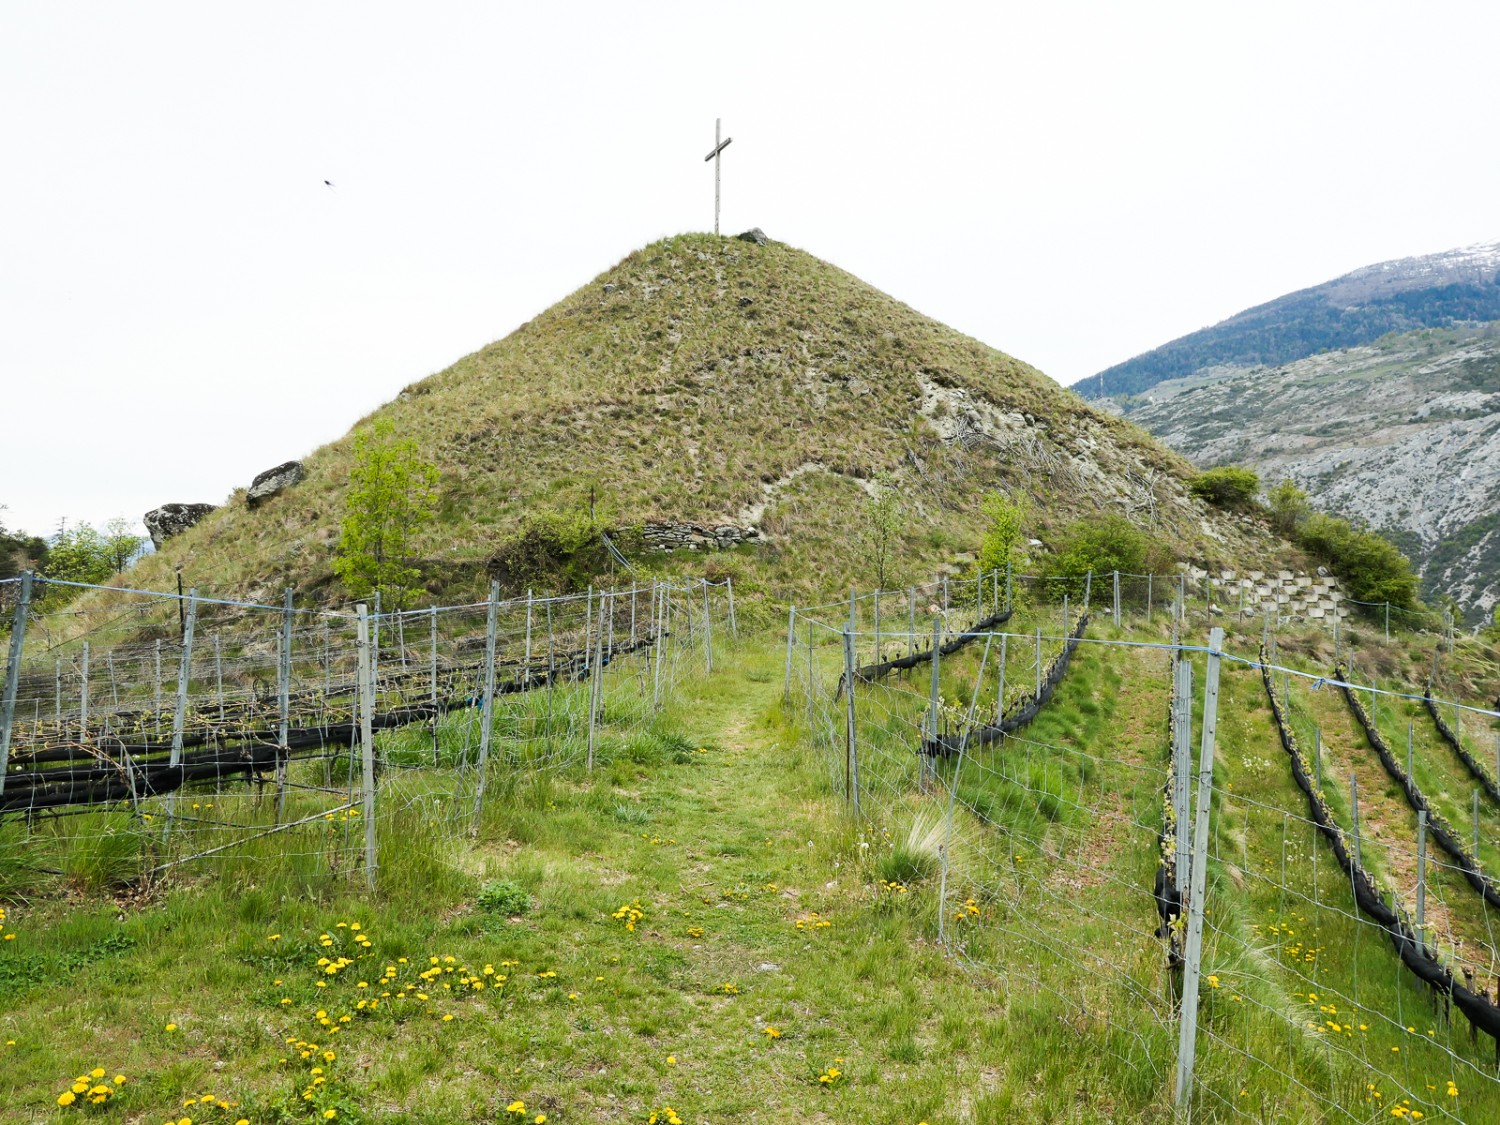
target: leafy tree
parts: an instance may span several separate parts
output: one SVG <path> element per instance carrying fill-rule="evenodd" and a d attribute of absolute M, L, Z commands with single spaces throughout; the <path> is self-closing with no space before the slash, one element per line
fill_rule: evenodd
<path fill-rule="evenodd" d="M 132 523 L 122 517 L 116 517 L 105 523 L 104 536 L 114 573 L 121 573 L 140 553 L 143 543 L 143 537 L 135 534 Z"/>
<path fill-rule="evenodd" d="M 70 529 L 64 521 L 50 543 L 47 560 L 42 572 L 45 577 L 65 581 L 99 585 L 106 581 L 115 573 L 109 540 L 94 527 L 84 522 Z"/>
<path fill-rule="evenodd" d="M 875 496 L 868 498 L 865 505 L 866 536 L 875 566 L 877 589 L 885 589 L 895 554 L 900 542 L 900 535 L 904 521 L 904 508 L 896 491 L 887 485 L 883 485 Z"/>
<path fill-rule="evenodd" d="M 1189 483 L 1189 490 L 1196 496 L 1219 507 L 1243 510 L 1251 507 L 1260 488 L 1260 478 L 1253 470 L 1231 466 L 1223 466 L 1204 471 L 1196 475 Z"/>
<path fill-rule="evenodd" d="M 1133 574 L 1166 572 L 1172 565 L 1170 553 L 1163 544 L 1123 516 L 1106 515 L 1078 520 L 1064 533 L 1056 552 L 1043 568 L 1048 590 L 1058 593 L 1065 591 L 1076 597 L 1083 592 L 1086 576 L 1091 572 L 1097 577 L 1117 570 Z"/>
<path fill-rule="evenodd" d="M 392 420 L 383 417 L 354 437 L 354 460 L 334 570 L 354 598 L 365 598 L 379 590 L 384 609 L 401 609 L 421 574 L 412 564 L 412 546 L 420 529 L 433 518 L 437 497 L 438 469 L 420 456 L 415 438 L 397 438 Z"/>
<path fill-rule="evenodd" d="M 14 578 L 26 569 L 43 566 L 48 552 L 48 545 L 42 538 L 28 535 L 24 532 L 8 530 L 0 521 L 0 579 Z M 0 504 L 0 512 L 6 507 Z"/>
<path fill-rule="evenodd" d="M 1029 513 L 1024 500 L 1014 500 L 998 492 L 991 492 L 982 501 L 981 510 L 985 519 L 978 555 L 978 566 L 982 574 L 1002 570 L 1008 563 L 1018 566 L 1024 561 L 1027 539 L 1022 529 Z"/>
<path fill-rule="evenodd" d="M 1312 511 L 1308 494 L 1288 478 L 1284 478 L 1268 492 L 1268 504 L 1273 525 L 1280 534 L 1293 539 Z"/>

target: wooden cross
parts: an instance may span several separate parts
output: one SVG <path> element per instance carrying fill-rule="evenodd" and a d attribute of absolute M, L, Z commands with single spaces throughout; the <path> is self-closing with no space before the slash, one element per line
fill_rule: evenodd
<path fill-rule="evenodd" d="M 713 160 L 715 164 L 715 210 L 714 233 L 719 235 L 720 189 L 720 153 L 732 142 L 732 138 L 726 138 L 720 141 L 721 119 L 716 119 L 716 146 L 705 158 L 705 162 Z"/>

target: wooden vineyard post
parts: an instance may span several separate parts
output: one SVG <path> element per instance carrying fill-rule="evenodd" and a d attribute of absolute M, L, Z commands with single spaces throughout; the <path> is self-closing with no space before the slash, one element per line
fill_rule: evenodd
<path fill-rule="evenodd" d="M 275 822 L 279 824 L 284 816 L 286 795 L 289 751 L 289 710 L 292 630 L 293 616 L 293 589 L 287 586 L 284 593 L 283 621 L 280 634 L 278 670 L 278 736 L 276 778 L 276 801 Z"/>
<path fill-rule="evenodd" d="M 1008 634 L 1002 634 L 1000 638 L 1000 648 L 995 723 L 999 724 L 1004 720 L 1005 696 L 1006 665 L 1008 645 Z"/>
<path fill-rule="evenodd" d="M 796 606 L 792 605 L 789 611 L 787 634 L 785 666 L 784 701 L 790 701 L 790 693 L 795 636 Z"/>
<path fill-rule="evenodd" d="M 161 724 L 162 702 L 161 694 L 162 684 L 161 640 L 157 638 L 154 643 L 154 666 L 153 723 L 156 735 L 159 739 L 161 733 Z"/>
<path fill-rule="evenodd" d="M 219 722 L 223 725 L 225 718 L 223 680 L 221 635 L 216 631 L 214 635 L 214 649 L 216 692 Z"/>
<path fill-rule="evenodd" d="M 845 691 L 846 697 L 846 800 L 857 818 L 859 812 L 858 764 L 856 724 L 854 634 L 850 628 L 845 628 L 844 634 Z"/>
<path fill-rule="evenodd" d="M 0 795 L 4 792 L 6 773 L 8 769 L 21 662 L 32 594 L 32 572 L 28 570 L 22 574 L 18 601 L 14 613 L 3 694 L 0 698 Z"/>
<path fill-rule="evenodd" d="M 533 614 L 534 610 L 533 591 L 528 587 L 526 602 L 526 625 L 524 658 L 522 675 L 523 681 L 529 677 L 532 655 Z"/>
<path fill-rule="evenodd" d="M 1176 702 L 1173 736 L 1173 797 L 1176 828 L 1176 883 L 1180 891 L 1188 885 L 1191 872 L 1190 809 L 1191 781 L 1190 777 L 1191 761 L 1192 689 L 1193 671 L 1191 662 L 1179 659 L 1177 667 Z"/>
<path fill-rule="evenodd" d="M 188 603 L 182 629 L 182 646 L 178 681 L 174 712 L 172 737 L 169 762 L 170 766 L 176 767 L 181 764 L 187 705 L 191 673 L 191 658 L 196 618 L 196 588 L 188 590 Z M 285 743 L 284 727 L 281 742 Z"/>
<path fill-rule="evenodd" d="M 377 863 L 375 817 L 375 788 L 372 713 L 375 705 L 373 648 L 367 607 L 363 602 L 356 606 L 357 620 L 358 680 L 356 695 L 359 714 L 359 734 L 362 768 L 362 812 L 365 822 L 365 863 L 367 885 L 372 891 L 376 885 Z"/>
<path fill-rule="evenodd" d="M 381 591 L 378 587 L 374 592 L 374 608 L 371 620 L 371 641 L 370 650 L 371 672 L 371 682 L 375 684 L 379 683 L 379 672 L 381 633 L 382 605 Z"/>
<path fill-rule="evenodd" d="M 593 655 L 589 662 L 590 672 L 590 685 L 588 719 L 587 764 L 588 771 L 593 772 L 597 740 L 597 729 L 603 673 L 604 645 L 604 624 L 601 618 Z"/>
<path fill-rule="evenodd" d="M 931 663 L 929 716 L 929 738 L 935 745 L 939 736 L 940 665 L 941 641 L 941 617 L 934 617 Z"/>
<path fill-rule="evenodd" d="M 79 742 L 86 742 L 89 718 L 89 687 L 90 643 L 86 639 L 82 644 L 80 675 L 80 703 Z"/>
<path fill-rule="evenodd" d="M 713 659 L 710 606 L 709 597 L 709 585 L 706 577 L 702 582 L 704 609 L 704 649 L 707 674 L 713 674 Z"/>
<path fill-rule="evenodd" d="M 1176 1079 L 1175 1103 L 1179 1116 L 1187 1117 L 1195 1062 L 1206 889 L 1206 861 L 1209 833 L 1221 655 L 1224 633 L 1223 628 L 1215 627 L 1210 634 L 1204 697 L 1196 808 L 1193 825 L 1193 847 L 1188 912 Z"/>
<path fill-rule="evenodd" d="M 1035 633 L 1035 700 L 1040 704 L 1042 691 L 1042 634 L 1041 627 L 1037 625 Z"/>
<path fill-rule="evenodd" d="M 1417 869 L 1416 902 L 1415 911 L 1415 926 L 1419 939 L 1425 943 L 1425 917 L 1427 838 L 1428 816 L 1426 810 L 1418 810 Z"/>
<path fill-rule="evenodd" d="M 1362 867 L 1362 852 L 1360 832 L 1358 791 L 1356 774 L 1351 770 L 1349 779 L 1350 789 L 1352 832 L 1352 837 L 1354 845 L 1354 859 L 1356 867 Z"/>
<path fill-rule="evenodd" d="M 666 642 L 666 628 L 667 592 L 664 584 L 653 583 L 653 609 L 656 620 L 653 647 L 654 676 L 653 685 L 653 709 L 659 710 L 661 706 L 661 674 L 663 654 L 663 648 Z"/>
<path fill-rule="evenodd" d="M 1480 792 L 1477 788 L 1472 791 L 1473 846 L 1474 864 L 1479 864 L 1480 844 Z"/>
<path fill-rule="evenodd" d="M 478 775 L 476 784 L 474 814 L 474 828 L 477 833 L 479 817 L 482 811 L 493 716 L 493 703 L 495 679 L 496 638 L 499 589 L 499 581 L 491 581 L 487 609 L 485 655 L 478 767 Z"/>

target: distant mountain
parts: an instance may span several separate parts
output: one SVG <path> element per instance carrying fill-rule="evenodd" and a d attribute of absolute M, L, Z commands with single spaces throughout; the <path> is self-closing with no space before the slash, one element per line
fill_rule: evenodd
<path fill-rule="evenodd" d="M 1419 566 L 1428 593 L 1450 593 L 1466 608 L 1471 623 L 1488 616 L 1500 598 L 1500 323 L 1460 328 L 1430 329 L 1384 338 L 1372 344 L 1305 358 L 1279 367 L 1231 368 L 1161 383 L 1129 403 L 1128 417 L 1203 467 L 1232 463 L 1256 467 L 1267 485 L 1288 476 L 1309 492 L 1316 506 L 1388 533 Z"/>
<path fill-rule="evenodd" d="M 1401 259 L 1364 267 L 1329 282 L 1282 296 L 1114 366 L 1075 385 L 1074 389 L 1087 398 L 1138 396 L 1166 380 L 1185 379 L 1221 366 L 1244 367 L 1287 364 L 1324 351 L 1367 344 L 1388 333 L 1500 320 L 1500 241 L 1425 256 Z"/>

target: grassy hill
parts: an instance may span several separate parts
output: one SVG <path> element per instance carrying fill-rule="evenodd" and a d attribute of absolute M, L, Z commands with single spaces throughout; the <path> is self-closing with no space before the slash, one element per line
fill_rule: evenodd
<path fill-rule="evenodd" d="M 547 509 L 580 518 L 595 500 L 600 522 L 619 529 L 657 520 L 757 527 L 764 542 L 723 563 L 784 594 L 870 576 L 859 557 L 862 502 L 877 478 L 899 490 L 906 513 L 902 553 L 920 577 L 973 547 L 979 502 L 986 489 L 1009 488 L 1034 498 L 1039 538 L 1081 512 L 1133 510 L 1150 491 L 1163 535 L 1188 556 L 1229 559 L 1265 548 L 1257 531 L 1208 513 L 1181 486 L 1192 469 L 1132 425 L 1096 410 L 1025 363 L 953 331 L 802 250 L 705 235 L 685 235 L 652 244 L 626 258 L 509 336 L 410 386 L 341 439 L 308 455 L 306 482 L 250 511 L 241 495 L 137 566 L 129 581 L 140 588 L 170 588 L 175 568 L 203 592 L 271 597 L 286 582 L 302 597 L 338 598 L 331 567 L 355 431 L 387 416 L 441 468 L 441 513 L 418 547 L 433 596 L 481 590 L 485 562 L 529 513 Z"/>

